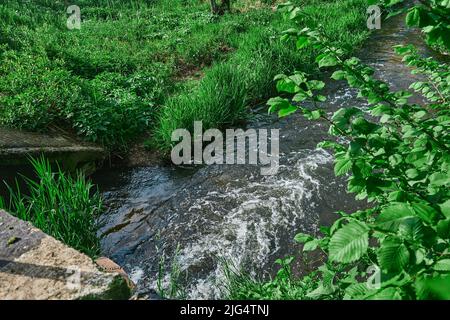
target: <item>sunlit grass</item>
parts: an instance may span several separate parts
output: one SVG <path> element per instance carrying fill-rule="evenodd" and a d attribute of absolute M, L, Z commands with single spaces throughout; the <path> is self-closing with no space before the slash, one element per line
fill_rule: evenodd
<path fill-rule="evenodd" d="M 91 256 L 99 254 L 99 242 L 97 237 L 95 220 L 97 215 L 102 211 L 102 201 L 98 193 L 93 191 L 93 186 L 80 172 L 74 177 L 58 169 L 55 173 L 47 159 L 30 159 L 38 179 L 22 178 L 26 187 L 22 189 L 18 180 L 15 186 L 8 186 L 10 199 L 0 200 L 0 206 L 7 210 L 22 220 L 28 221 L 38 228 L 66 244 Z"/>
<path fill-rule="evenodd" d="M 233 13 L 218 17 L 211 16 L 208 1 L 194 0 L 136 0 L 132 1 L 110 0 L 81 0 L 76 3 L 81 9 L 81 30 L 68 30 L 66 26 L 67 15 L 65 1 L 33 0 L 25 3 L 15 0 L 5 0 L 0 5 L 0 120 L 0 125 L 43 131 L 54 126 L 68 128 L 84 138 L 104 145 L 112 149 L 126 149 L 140 134 L 151 132 L 153 146 L 166 150 L 171 146 L 170 136 L 173 129 L 192 127 L 193 120 L 203 120 L 205 127 L 220 127 L 245 119 L 247 108 L 268 98 L 275 93 L 273 78 L 278 73 L 291 72 L 295 69 L 312 72 L 312 51 L 298 52 L 293 45 L 287 46 L 280 43 L 280 32 L 288 28 L 291 22 L 284 20 L 279 12 L 273 10 L 276 1 L 239 0 L 234 3 Z M 306 16 L 301 23 L 312 27 L 320 23 L 340 46 L 349 49 L 357 48 L 368 34 L 365 21 L 366 0 L 333 1 L 313 0 L 297 0 Z"/>

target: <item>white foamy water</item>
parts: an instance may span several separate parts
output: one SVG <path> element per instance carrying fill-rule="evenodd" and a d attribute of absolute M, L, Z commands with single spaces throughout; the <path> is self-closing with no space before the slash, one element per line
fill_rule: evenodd
<path fill-rule="evenodd" d="M 278 175 L 265 177 L 261 180 L 249 183 L 241 188 L 225 187 L 225 193 L 211 192 L 205 197 L 197 199 L 191 206 L 186 214 L 192 214 L 190 222 L 193 228 L 196 224 L 205 224 L 205 216 L 196 214 L 200 209 L 214 212 L 213 217 L 221 217 L 222 219 L 207 221 L 210 227 L 185 245 L 181 250 L 177 259 L 178 264 L 185 270 L 211 256 L 223 258 L 239 268 L 247 261 L 251 261 L 255 265 L 264 265 L 268 263 L 268 257 L 277 253 L 280 247 L 280 232 L 296 231 L 299 226 L 301 219 L 305 218 L 304 203 L 308 202 L 311 208 L 315 204 L 310 202 L 313 194 L 319 192 L 320 182 L 311 175 L 317 167 L 332 162 L 332 155 L 321 149 L 316 150 L 305 150 L 289 154 L 288 164 L 281 166 Z M 188 294 L 190 299 L 203 299 L 220 298 L 222 294 L 219 283 L 223 283 L 225 279 L 220 264 L 216 263 L 215 267 L 207 276 L 197 279 L 188 286 Z M 229 212 L 223 212 L 221 205 L 224 198 L 233 199 L 238 205 Z"/>

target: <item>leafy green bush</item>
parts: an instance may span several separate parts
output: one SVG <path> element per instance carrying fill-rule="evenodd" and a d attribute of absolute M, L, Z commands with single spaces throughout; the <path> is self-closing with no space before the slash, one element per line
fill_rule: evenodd
<path fill-rule="evenodd" d="M 302 49 L 313 46 L 320 51 L 316 59 L 320 68 L 337 68 L 330 78 L 337 80 L 346 80 L 350 86 L 359 90 L 359 97 L 367 98 L 369 108 L 342 108 L 329 117 L 326 112 L 316 107 L 318 102 L 326 101 L 326 97 L 316 93 L 326 86 L 322 81 L 309 80 L 305 73 L 298 72 L 292 76 L 278 75 L 278 91 L 294 95 L 293 100 L 296 104 L 285 98 L 274 98 L 269 101 L 270 111 L 285 116 L 299 110 L 310 120 L 326 120 L 330 125 L 330 134 L 342 138 L 335 141 L 324 141 L 318 146 L 333 149 L 335 153 L 335 175 L 348 175 L 348 191 L 356 194 L 357 199 L 366 199 L 373 204 L 371 208 L 350 214 L 339 212 L 341 216 L 331 227 L 321 227 L 322 237 L 317 238 L 304 234 L 298 234 L 295 239 L 304 244 L 303 252 L 321 249 L 327 256 L 325 264 L 318 269 L 320 278 L 304 297 L 312 299 L 450 299 L 450 74 L 450 69 L 448 65 L 420 57 L 412 46 L 397 46 L 395 51 L 403 56 L 403 60 L 418 73 L 425 76 L 425 80 L 413 83 L 410 88 L 424 96 L 425 101 L 422 105 L 409 103 L 412 93 L 408 91 L 392 91 L 387 84 L 374 78 L 374 70 L 363 64 L 356 58 L 345 58 L 346 51 L 332 45 L 326 34 L 319 28 L 315 31 L 305 28 L 301 30 L 291 30 L 285 34 L 294 37 L 298 48 Z M 295 7 L 289 4 L 284 7 L 295 21 L 296 17 Z M 303 106 L 305 102 L 310 102 L 315 108 Z M 374 270 L 379 278 L 377 282 L 372 274 Z"/>
<path fill-rule="evenodd" d="M 401 0 L 368 0 L 372 4 L 381 4 L 390 9 L 392 8 L 390 15 L 395 15 L 407 12 L 406 21 L 407 26 L 412 27 L 420 27 L 426 36 L 426 40 L 429 45 L 448 51 L 450 47 L 450 17 L 449 13 L 450 9 L 450 1 L 446 0 L 422 0 L 417 2 Z M 404 7 L 397 9 L 400 3 Z"/>
<path fill-rule="evenodd" d="M 22 220 L 29 221 L 38 228 L 66 244 L 92 257 L 96 256 L 99 252 L 99 241 L 96 235 L 96 226 L 95 221 L 96 217 L 102 210 L 102 202 L 98 192 L 92 192 L 93 185 L 85 179 L 80 172 L 75 178 L 59 170 L 54 174 L 49 162 L 43 158 L 31 161 L 35 171 L 38 181 L 23 177 L 27 190 L 22 194 L 18 181 L 15 188 L 8 186 L 10 197 L 9 202 L 0 200 L 0 207 L 12 213 Z"/>

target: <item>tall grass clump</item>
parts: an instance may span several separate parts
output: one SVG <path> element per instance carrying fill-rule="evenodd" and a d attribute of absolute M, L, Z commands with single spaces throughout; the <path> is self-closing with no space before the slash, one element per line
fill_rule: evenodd
<path fill-rule="evenodd" d="M 93 185 L 80 173 L 73 177 L 59 169 L 53 172 L 49 161 L 43 158 L 30 160 L 37 176 L 36 180 L 25 177 L 21 177 L 26 187 L 23 193 L 17 179 L 15 188 L 8 185 L 10 196 L 9 201 L 0 201 L 0 206 L 12 213 L 20 219 L 31 222 L 36 227 L 66 244 L 92 257 L 99 253 L 99 241 L 96 235 L 95 217 L 102 211 L 102 201 L 98 192 L 93 192 Z"/>
<path fill-rule="evenodd" d="M 193 129 L 194 120 L 202 120 L 205 127 L 210 127 L 232 123 L 241 118 L 245 115 L 246 95 L 245 79 L 239 76 L 240 74 L 231 65 L 225 64 L 220 64 L 215 66 L 199 85 L 191 92 L 184 93 L 169 100 L 162 112 L 156 133 L 156 146 L 162 149 L 170 148 L 171 135 L 174 130 L 178 128 L 185 128 L 189 130 Z"/>
<path fill-rule="evenodd" d="M 185 300 L 187 297 L 187 289 L 183 282 L 182 276 L 187 274 L 184 274 L 179 262 L 178 259 L 180 251 L 180 247 L 181 246 L 177 245 L 172 260 L 167 263 L 163 251 L 160 255 L 160 259 L 158 265 L 158 274 L 156 282 L 156 291 L 159 296 L 163 299 L 172 299 Z M 158 253 L 159 251 L 158 247 L 157 249 Z"/>
<path fill-rule="evenodd" d="M 237 300 L 258 300 L 262 299 L 269 300 L 302 300 L 307 298 L 306 295 L 308 291 L 313 285 L 316 274 L 313 273 L 309 275 L 299 279 L 292 274 L 291 265 L 293 258 L 289 257 L 284 259 L 278 259 L 274 262 L 279 268 L 275 276 L 268 279 L 258 279 L 247 272 L 240 269 L 230 261 L 220 259 L 221 268 L 225 277 L 225 281 L 221 288 L 224 299 Z"/>

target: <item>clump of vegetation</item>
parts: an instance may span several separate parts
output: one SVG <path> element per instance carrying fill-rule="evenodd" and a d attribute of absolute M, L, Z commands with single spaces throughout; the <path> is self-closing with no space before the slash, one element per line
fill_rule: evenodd
<path fill-rule="evenodd" d="M 301 50 L 313 45 L 320 52 L 316 59 L 320 68 L 336 68 L 331 79 L 347 81 L 350 86 L 359 90 L 359 96 L 367 99 L 369 108 L 341 108 L 330 117 L 325 111 L 317 108 L 317 102 L 325 101 L 326 97 L 316 93 L 325 87 L 324 82 L 309 79 L 306 74 L 299 72 L 291 76 L 279 75 L 277 88 L 282 92 L 294 95 L 295 104 L 285 98 L 280 97 L 269 100 L 270 110 L 284 116 L 300 110 L 309 120 L 326 120 L 330 125 L 329 133 L 341 139 L 323 142 L 318 146 L 333 149 L 336 157 L 334 170 L 336 175 L 348 175 L 348 191 L 356 194 L 357 199 L 366 199 L 372 204 L 372 208 L 351 213 L 337 212 L 341 215 L 332 226 L 321 228 L 321 238 L 299 233 L 294 240 L 304 244 L 303 251 L 306 256 L 309 251 L 320 250 L 326 255 L 324 264 L 313 273 L 298 281 L 300 296 L 305 299 L 450 299 L 450 120 L 450 69 L 448 65 L 420 57 L 412 46 L 397 46 L 396 51 L 415 72 L 424 76 L 424 80 L 413 83 L 410 88 L 424 97 L 424 104 L 409 103 L 410 91 L 393 91 L 388 84 L 373 77 L 374 70 L 363 64 L 356 58 L 345 58 L 346 51 L 332 44 L 323 29 L 289 30 Z M 450 12 L 444 2 L 427 1 L 428 7 L 417 9 L 413 5 L 407 16 L 407 24 L 416 25 L 415 14 L 444 10 L 445 16 L 433 15 L 435 24 L 440 26 Z M 236 293 L 257 291 L 262 287 L 270 287 L 287 278 L 284 274 L 269 282 L 246 281 L 244 287 L 239 285 L 231 290 L 232 298 Z M 289 4 L 284 7 L 292 19 L 297 19 L 296 7 Z M 440 28 L 433 38 L 437 41 L 446 36 Z M 432 29 L 427 24 L 425 32 Z M 280 298 L 290 297 L 283 293 Z"/>
<path fill-rule="evenodd" d="M 227 299 L 236 300 L 300 300 L 304 299 L 310 289 L 314 287 L 317 277 L 316 271 L 302 278 L 297 278 L 292 275 L 291 264 L 295 258 L 289 257 L 284 259 L 278 259 L 274 262 L 280 268 L 273 279 L 269 281 L 263 281 L 250 275 L 246 272 L 227 262 L 222 263 L 226 281 L 223 290 L 223 294 Z"/>
<path fill-rule="evenodd" d="M 427 44 L 437 49 L 448 52 L 450 47 L 450 19 L 449 15 L 450 3 L 448 0 L 434 1 L 436 0 L 423 0 L 416 2 L 409 2 L 402 0 L 369 0 L 369 4 L 379 4 L 384 5 L 387 9 L 391 11 L 390 16 L 406 13 L 406 21 L 407 26 L 421 28 L 425 36 Z M 403 4 L 401 8 L 397 8 L 399 4 Z M 394 10 L 390 8 L 395 8 Z"/>
<path fill-rule="evenodd" d="M 250 9 L 252 2 L 247 0 L 234 1 L 232 12 L 217 17 L 211 13 L 209 1 L 195 0 L 180 1 L 176 0 L 135 1 L 113 0 L 85 0 L 76 2 L 81 10 L 81 30 L 69 30 L 66 25 L 67 18 L 65 1 L 37 0 L 27 1 L 5 0 L 0 5 L 0 125 L 40 131 L 57 128 L 68 129 L 84 138 L 114 149 L 124 149 L 139 135 L 149 131 L 154 137 L 151 142 L 155 147 L 166 150 L 171 146 L 170 134 L 174 128 L 190 128 L 194 120 L 203 120 L 208 127 L 219 127 L 245 118 L 246 107 L 274 95 L 273 76 L 281 72 L 292 72 L 297 66 L 307 69 L 313 56 L 309 53 L 295 56 L 293 48 L 280 44 L 276 35 L 291 24 L 271 9 L 272 1 L 265 1 Z M 313 14 L 329 28 L 335 39 L 350 47 L 358 46 L 368 33 L 363 27 L 366 0 L 337 1 L 297 0 L 303 11 Z"/>
<path fill-rule="evenodd" d="M 66 244 L 92 257 L 96 256 L 99 252 L 99 241 L 96 235 L 96 226 L 95 219 L 102 210 L 102 201 L 99 194 L 93 191 L 93 185 L 80 173 L 73 177 L 59 169 L 55 173 L 47 159 L 30 159 L 36 174 L 37 180 L 23 177 L 23 181 L 26 187 L 22 191 L 18 180 L 15 187 L 8 186 L 10 197 L 9 201 L 0 200 L 0 207 L 10 212 L 22 220 L 28 221 L 38 228 Z"/>
<path fill-rule="evenodd" d="M 207 70 L 197 86 L 172 97 L 162 109 L 156 125 L 153 144 L 164 150 L 169 150 L 172 144 L 171 135 L 174 129 L 181 128 L 193 129 L 193 121 L 202 121 L 205 129 L 219 127 L 245 119 L 247 108 L 272 96 L 276 91 L 272 80 L 274 76 L 280 73 L 291 72 L 297 68 L 313 73 L 314 50 L 306 51 L 299 54 L 295 50 L 295 44 L 286 45 L 282 43 L 276 34 L 291 26 L 291 22 L 284 20 L 281 16 L 272 14 L 271 9 L 264 8 L 252 13 L 253 21 L 246 22 L 247 32 L 240 34 L 229 33 L 228 42 L 236 50 L 228 60 L 216 64 Z M 303 22 L 309 25 L 317 25 L 319 20 L 328 31 L 332 40 L 341 43 L 344 48 L 353 49 L 359 46 L 366 37 L 368 33 L 365 27 L 365 11 L 367 7 L 367 1 L 353 0 L 344 2 L 340 1 L 300 1 Z"/>
<path fill-rule="evenodd" d="M 178 260 L 180 249 L 178 244 L 172 259 L 169 264 L 169 270 L 167 270 L 167 264 L 164 252 L 160 252 L 159 248 L 157 248 L 160 258 L 158 265 L 158 273 L 156 281 L 156 285 L 157 293 L 162 299 L 177 299 L 181 300 L 187 298 L 187 293 L 186 288 L 183 284 L 182 279 L 183 272 L 179 263 Z"/>

